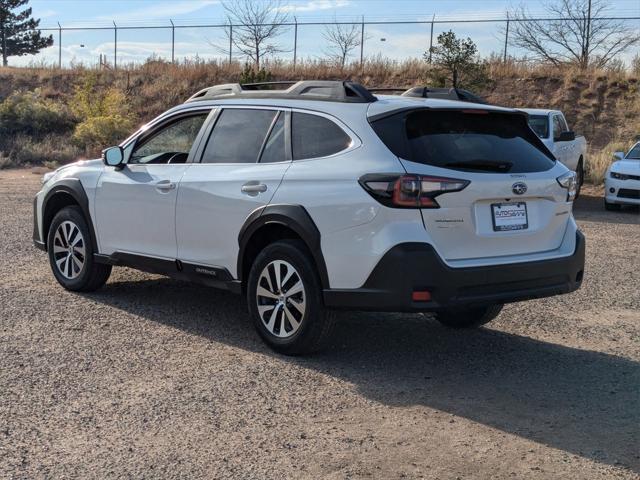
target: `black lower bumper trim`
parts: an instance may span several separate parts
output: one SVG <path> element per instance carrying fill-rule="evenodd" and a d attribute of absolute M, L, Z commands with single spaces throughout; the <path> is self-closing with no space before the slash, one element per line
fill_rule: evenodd
<path fill-rule="evenodd" d="M 507 303 L 568 293 L 578 289 L 581 284 L 584 270 L 585 242 L 583 234 L 577 231 L 574 254 L 562 258 L 531 262 L 467 268 L 451 268 L 444 263 L 431 245 L 423 243 L 407 243 L 398 245 L 389 250 L 374 269 L 361 289 L 328 289 L 324 291 L 325 306 L 332 308 L 380 311 L 430 311 L 453 307 Z M 412 293 L 417 290 L 428 290 L 431 294 L 431 302 L 413 302 Z"/>

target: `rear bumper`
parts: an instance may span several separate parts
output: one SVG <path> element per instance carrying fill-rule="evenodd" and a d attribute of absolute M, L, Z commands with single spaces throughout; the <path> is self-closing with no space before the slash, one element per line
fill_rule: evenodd
<path fill-rule="evenodd" d="M 406 243 L 395 246 L 384 255 L 362 287 L 357 289 L 328 289 L 324 291 L 325 305 L 330 308 L 360 310 L 408 312 L 430 311 L 452 307 L 506 303 L 550 296 L 572 292 L 580 287 L 584 271 L 585 241 L 583 234 L 579 230 L 576 234 L 576 245 L 573 254 L 565 257 L 541 261 L 467 268 L 451 268 L 444 263 L 431 245 L 424 243 Z M 431 302 L 412 302 L 412 293 L 417 290 L 428 290 L 431 294 Z"/>

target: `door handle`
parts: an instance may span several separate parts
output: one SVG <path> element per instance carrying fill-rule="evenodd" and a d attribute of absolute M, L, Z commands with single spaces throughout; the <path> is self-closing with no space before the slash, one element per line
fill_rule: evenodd
<path fill-rule="evenodd" d="M 256 195 L 263 192 L 267 191 L 267 185 L 259 183 L 250 182 L 245 184 L 241 187 L 241 191 L 250 195 Z"/>
<path fill-rule="evenodd" d="M 167 192 L 172 190 L 176 188 L 176 184 L 175 183 L 168 180 L 164 180 L 157 182 L 155 185 L 156 189 L 157 189 L 163 192 Z"/>

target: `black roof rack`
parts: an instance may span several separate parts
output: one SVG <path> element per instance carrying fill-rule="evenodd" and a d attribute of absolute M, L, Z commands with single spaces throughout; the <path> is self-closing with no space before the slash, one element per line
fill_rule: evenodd
<path fill-rule="evenodd" d="M 244 84 L 234 83 L 212 86 L 199 91 L 186 101 L 190 102 L 237 97 L 238 98 L 273 98 L 315 100 L 354 103 L 370 103 L 378 100 L 370 91 L 360 84 L 348 81 L 325 81 L 307 80 L 305 81 L 289 81 L 265 82 Z M 274 87 L 281 87 L 289 85 L 286 89 L 274 89 Z"/>
<path fill-rule="evenodd" d="M 436 88 L 426 87 L 413 87 L 405 91 L 401 96 L 424 98 L 434 98 L 454 100 L 485 104 L 487 103 L 485 100 L 471 92 L 463 89 L 451 88 Z"/>

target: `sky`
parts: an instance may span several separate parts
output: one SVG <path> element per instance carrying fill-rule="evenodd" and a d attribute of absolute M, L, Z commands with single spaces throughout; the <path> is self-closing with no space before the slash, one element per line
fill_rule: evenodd
<path fill-rule="evenodd" d="M 64 66 L 74 63 L 97 64 L 102 53 L 113 63 L 114 47 L 114 23 L 120 27 L 167 26 L 160 29 L 118 28 L 118 63 L 142 62 L 151 56 L 171 59 L 171 37 L 170 20 L 179 27 L 175 29 L 175 59 L 198 57 L 204 59 L 227 57 L 223 50 L 229 48 L 223 28 L 186 28 L 196 24 L 218 25 L 224 22 L 225 10 L 219 0 L 30 0 L 34 17 L 41 19 L 40 28 L 75 27 L 111 27 L 104 30 L 67 30 L 62 33 L 62 58 Z M 281 9 L 299 22 L 338 21 L 398 21 L 430 20 L 435 15 L 436 20 L 503 18 L 507 9 L 524 2 L 517 0 L 292 0 L 281 2 Z M 364 52 L 365 57 L 382 56 L 399 60 L 412 57 L 419 57 L 428 49 L 430 25 L 377 25 L 366 25 Z M 441 32 L 452 29 L 460 36 L 473 38 L 482 55 L 503 51 L 504 36 L 499 23 L 446 23 L 434 25 L 434 39 Z M 324 26 L 299 25 L 297 58 L 316 59 L 326 58 L 329 52 L 323 37 Z M 35 56 L 10 58 L 10 65 L 47 64 L 57 63 L 59 50 L 58 31 L 44 31 L 54 36 L 54 45 Z M 618 16 L 640 16 L 640 0 L 610 0 L 612 14 Z M 289 60 L 293 58 L 294 28 L 290 28 L 277 39 L 284 51 L 278 56 Z M 532 14 L 544 12 L 541 0 L 524 0 Z M 628 23 L 634 28 L 640 29 L 640 19 Z M 351 59 L 359 58 L 359 49 Z M 629 52 L 626 57 L 631 58 L 635 52 Z M 240 60 L 239 51 L 233 54 Z"/>

